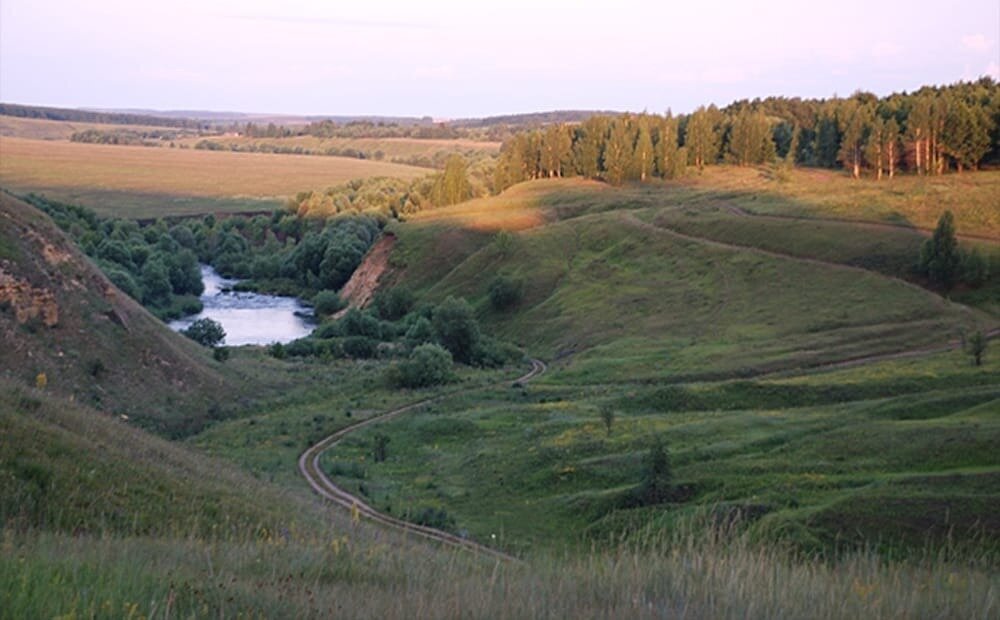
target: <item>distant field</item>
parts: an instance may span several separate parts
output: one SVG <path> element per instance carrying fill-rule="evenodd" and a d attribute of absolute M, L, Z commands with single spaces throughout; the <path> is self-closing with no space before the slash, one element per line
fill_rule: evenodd
<path fill-rule="evenodd" d="M 91 129 L 111 132 L 116 131 L 153 131 L 151 130 L 186 132 L 193 131 L 179 128 L 155 126 L 122 125 L 24 118 L 0 115 L 0 136 L 41 140 L 69 140 L 74 133 Z"/>
<path fill-rule="evenodd" d="M 130 217 L 151 217 L 211 211 L 242 211 L 273 208 L 287 197 L 303 190 L 322 189 L 358 178 L 384 176 L 410 179 L 428 174 L 424 168 L 349 158 L 236 153 L 164 148 L 130 147 L 6 138 L 0 139 L 0 185 L 14 191 L 43 193 L 57 199 L 79 202 L 103 214 Z"/>
<path fill-rule="evenodd" d="M 461 139 L 452 140 L 440 139 L 393 138 L 320 138 L 312 136 L 298 136 L 286 138 L 253 138 L 233 136 L 206 136 L 186 138 L 178 142 L 192 147 L 203 139 L 230 147 L 234 146 L 239 149 L 270 147 L 285 149 L 299 148 L 317 153 L 324 153 L 331 149 L 341 152 L 350 149 L 366 154 L 369 159 L 376 158 L 376 153 L 381 153 L 383 160 L 389 161 L 395 158 L 408 159 L 423 157 L 430 159 L 441 153 L 458 153 L 470 159 L 479 155 L 497 155 L 502 144 L 498 142 L 484 142 Z"/>

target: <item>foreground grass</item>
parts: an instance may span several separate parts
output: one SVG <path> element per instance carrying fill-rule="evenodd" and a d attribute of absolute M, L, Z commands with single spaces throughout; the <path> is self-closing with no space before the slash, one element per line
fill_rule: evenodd
<path fill-rule="evenodd" d="M 340 157 L 315 157 L 221 152 L 180 149 L 135 147 L 34 140 L 4 137 L 2 141 L 3 158 L 0 162 L 0 184 L 18 192 L 39 192 L 56 199 L 84 204 L 102 215 L 136 218 L 144 218 L 204 212 L 205 200 L 219 201 L 215 206 L 239 211 L 272 209 L 275 200 L 282 200 L 300 191 L 311 189 L 319 190 L 358 178 L 386 176 L 410 179 L 426 175 L 425 169 L 404 165 Z"/>
<path fill-rule="evenodd" d="M 689 537 L 641 550 L 624 548 L 570 558 L 541 557 L 526 565 L 485 565 L 463 556 L 418 554 L 408 547 L 358 549 L 349 538 L 326 540 L 283 540 L 211 542 L 196 540 L 77 538 L 47 534 L 14 535 L 4 531 L 0 559 L 0 608 L 4 617 L 319 617 L 346 616 L 362 618 L 444 617 L 453 618 L 860 618 L 987 618 L 995 616 L 1000 582 L 996 573 L 974 565 L 953 563 L 944 554 L 906 563 L 886 563 L 871 553 L 852 554 L 836 560 L 795 558 L 777 550 L 754 546 L 739 536 Z"/>

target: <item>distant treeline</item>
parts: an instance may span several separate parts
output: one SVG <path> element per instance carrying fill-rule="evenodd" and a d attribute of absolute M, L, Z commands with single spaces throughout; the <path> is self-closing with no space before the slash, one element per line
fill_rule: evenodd
<path fill-rule="evenodd" d="M 211 124 L 192 119 L 180 118 L 169 118 L 138 114 L 93 111 L 21 105 L 17 104 L 0 103 L 0 115 L 27 118 L 50 120 L 125 125 L 146 125 L 195 129 L 208 129 Z"/>
<path fill-rule="evenodd" d="M 491 189 L 492 159 L 481 158 L 470 165 L 459 154 L 452 154 L 447 159 L 442 172 L 425 176 L 411 181 L 385 177 L 359 179 L 322 191 L 301 192 L 287 202 L 286 208 L 302 217 L 323 218 L 346 213 L 369 213 L 387 217 L 401 217 L 430 208 L 455 204 L 474 197 L 489 195 Z"/>
<path fill-rule="evenodd" d="M 259 125 L 252 122 L 230 124 L 225 127 L 226 131 L 252 138 L 286 138 L 300 136 L 312 136 L 320 138 L 406 138 L 429 139 L 455 139 L 469 136 L 444 123 L 413 125 L 367 121 L 355 121 L 342 124 L 329 120 L 322 120 L 299 126 L 290 127 L 273 123 Z"/>
<path fill-rule="evenodd" d="M 776 97 L 735 102 L 725 108 L 701 107 L 692 114 L 593 116 L 579 124 L 554 124 L 539 130 L 520 132 L 504 142 L 496 171 L 495 187 L 499 190 L 524 180 L 544 177 L 577 176 L 602 179 L 614 184 L 657 177 L 672 178 L 682 174 L 687 166 L 702 167 L 724 162 L 740 165 L 754 165 L 777 162 L 827 168 L 844 167 L 856 178 L 866 174 L 876 178 L 891 177 L 901 170 L 927 175 L 977 168 L 982 162 L 1000 162 L 1000 86 L 988 77 L 975 82 L 964 82 L 942 87 L 925 87 L 911 94 L 901 93 L 879 98 L 872 94 L 859 92 L 850 97 L 821 100 Z"/>
<path fill-rule="evenodd" d="M 71 141 L 85 143 L 123 145 L 162 146 L 164 142 L 169 142 L 189 135 L 183 131 L 169 130 L 150 130 L 146 131 L 126 130 L 107 131 L 95 129 L 90 129 L 73 133 L 70 138 Z"/>
<path fill-rule="evenodd" d="M 373 151 L 347 147 L 310 148 L 300 145 L 286 145 L 270 142 L 251 143 L 221 142 L 215 140 L 203 139 L 194 144 L 194 148 L 200 150 L 282 154 L 324 156 L 345 157 L 365 160 L 386 161 L 386 153 L 379 149 Z M 457 151 L 443 148 L 430 154 L 416 154 L 409 156 L 398 156 L 388 159 L 394 163 L 443 170 L 449 157 Z M 461 154 L 470 159 L 484 156 L 482 152 L 466 148 Z"/>

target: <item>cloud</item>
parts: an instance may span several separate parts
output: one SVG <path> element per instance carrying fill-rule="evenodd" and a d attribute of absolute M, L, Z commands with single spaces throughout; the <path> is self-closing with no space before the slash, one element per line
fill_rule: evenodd
<path fill-rule="evenodd" d="M 980 33 L 963 36 L 961 40 L 962 44 L 965 49 L 979 53 L 989 52 L 993 45 L 993 41 L 989 39 L 984 35 Z"/>

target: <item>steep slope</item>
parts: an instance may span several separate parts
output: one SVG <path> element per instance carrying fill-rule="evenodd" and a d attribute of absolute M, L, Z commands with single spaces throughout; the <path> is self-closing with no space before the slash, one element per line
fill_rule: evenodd
<path fill-rule="evenodd" d="M 0 194 L 0 342 L 0 377 L 21 385 L 45 384 L 46 389 L 111 412 L 126 415 L 150 429 L 176 436 L 192 432 L 213 416 L 223 415 L 222 404 L 227 383 L 219 368 L 200 347 L 174 333 L 116 288 L 42 212 L 6 194 Z"/>

